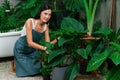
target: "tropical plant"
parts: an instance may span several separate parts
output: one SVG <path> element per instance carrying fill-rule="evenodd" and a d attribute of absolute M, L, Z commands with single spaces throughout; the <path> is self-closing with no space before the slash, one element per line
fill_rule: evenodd
<path fill-rule="evenodd" d="M 45 1 L 43 0 L 25 0 L 20 2 L 15 6 L 16 8 L 16 15 L 17 15 L 20 20 L 21 18 L 21 23 L 24 23 L 26 19 L 31 18 L 29 17 L 34 17 L 37 13 L 40 7 Z"/>
<path fill-rule="evenodd" d="M 119 67 L 120 61 L 120 52 L 119 54 L 120 50 L 120 45 L 118 43 L 114 42 L 110 42 L 110 44 L 113 50 L 114 51 L 110 53 L 112 54 L 109 55 L 110 60 L 111 58 L 111 63 L 113 63 L 113 64 L 109 66 L 109 70 L 106 75 L 106 80 L 116 80 L 120 79 L 119 75 L 120 71 L 119 69 L 120 65 Z"/>
<path fill-rule="evenodd" d="M 86 30 L 84 30 L 84 26 L 78 21 L 72 18 L 68 17 L 67 17 L 62 20 L 61 28 L 58 30 L 54 32 L 54 34 L 61 36 L 61 37 L 57 45 L 50 49 L 49 47 L 48 50 L 49 54 L 47 60 L 48 63 L 47 68 L 48 66 L 52 68 L 53 67 L 58 66 L 62 64 L 63 66 L 63 62 L 66 58 L 70 58 L 71 60 L 72 61 L 68 64 L 67 65 L 67 80 L 74 80 L 78 73 L 81 73 L 81 67 L 83 63 L 86 63 L 87 68 L 86 68 L 85 72 L 91 72 L 95 70 L 100 70 L 100 73 L 104 73 L 105 75 L 107 67 L 106 63 L 108 60 L 109 56 L 113 50 L 109 45 L 109 41 L 112 41 L 112 38 L 110 38 L 110 35 L 113 35 L 113 31 L 109 28 L 100 28 L 94 33 L 102 39 L 98 40 L 94 40 L 96 41 L 90 40 L 85 40 L 81 38 L 84 38 L 84 34 L 86 33 Z M 69 55 L 69 57 L 64 56 L 66 55 Z M 81 39 L 83 40 L 80 40 Z"/>
<path fill-rule="evenodd" d="M 74 79 L 80 71 L 81 65 L 85 62 L 81 62 L 81 59 L 87 63 L 86 66 L 87 66 L 86 71 L 87 72 L 91 72 L 95 70 L 99 70 L 101 74 L 102 74 L 106 75 L 106 79 L 108 80 L 112 80 L 120 77 L 118 76 L 119 72 L 119 51 L 119 36 L 120 30 L 118 30 L 117 34 L 116 32 L 107 27 L 105 28 L 99 27 L 94 30 L 94 36 L 101 38 L 98 40 L 93 39 L 89 40 L 82 39 L 84 38 L 84 34 L 88 31 L 86 30 L 85 30 L 83 25 L 78 21 L 73 18 L 67 17 L 62 20 L 61 27 L 60 29 L 54 32 L 56 35 L 57 36 L 61 36 L 61 37 L 56 47 L 54 47 L 51 49 L 48 48 L 49 55 L 48 56 L 47 60 L 48 64 L 47 67 L 53 67 L 61 65 L 65 59 L 66 58 L 65 55 L 69 55 L 69 56 L 72 60 L 70 64 L 68 64 L 67 69 L 67 80 L 74 80 Z M 86 8 L 87 24 L 88 22 L 90 26 L 93 25 L 89 28 L 92 28 L 90 33 L 88 33 L 90 37 L 91 36 L 93 27 L 94 26 L 96 27 L 93 22 L 94 22 L 95 13 L 99 0 L 95 0 L 95 3 L 94 0 L 89 0 L 89 6 L 87 6 L 87 1 L 85 0 L 83 0 L 86 7 Z M 109 67 L 112 62 L 114 64 L 111 68 Z M 92 5 L 94 1 L 94 6 L 92 6 Z M 90 15 L 88 14 L 89 12 L 90 14 Z M 114 75 L 112 74 L 113 72 L 114 74 Z M 118 72 L 115 72 L 116 71 Z"/>
<path fill-rule="evenodd" d="M 102 71 L 101 72 L 105 73 L 103 74 L 106 75 L 106 80 L 117 80 L 119 77 L 119 68 L 120 60 L 119 62 L 120 58 L 120 53 L 119 55 L 120 47 L 119 43 L 120 37 L 119 39 L 120 34 L 119 34 L 120 32 L 120 28 L 117 32 L 115 31 L 111 31 L 110 34 L 106 36 L 106 39 L 105 37 L 101 46 L 104 46 L 100 48 L 102 49 L 99 48 L 99 51 L 97 48 L 95 51 L 100 54 L 93 55 L 95 56 L 93 58 L 92 56 L 88 63 L 87 70 L 88 72 L 91 71 L 98 69 Z M 94 52 L 91 53 L 94 54 Z M 114 36 L 114 40 L 113 38 Z M 100 47 L 99 45 L 98 47 Z M 106 64 L 108 65 L 105 65 Z"/>
<path fill-rule="evenodd" d="M 62 0 L 62 1 L 64 4 L 67 10 L 69 10 L 75 12 L 80 12 L 83 8 L 84 7 L 83 2 L 82 0 Z"/>
<path fill-rule="evenodd" d="M 96 11 L 98 3 L 99 3 L 99 0 L 63 0 L 63 2 L 66 7 L 66 9 L 72 11 L 76 13 L 79 12 L 77 13 L 81 14 L 81 12 L 85 12 L 86 14 L 86 18 L 87 22 L 85 22 L 87 23 L 83 22 L 88 25 L 86 26 L 87 25 L 83 26 L 86 27 L 88 31 L 87 33 L 90 37 L 93 31 L 93 27 L 95 22 L 94 21 Z"/>
<path fill-rule="evenodd" d="M 91 36 L 92 33 L 92 30 L 93 30 L 93 25 L 94 25 L 95 12 L 96 12 L 96 10 L 99 0 L 95 0 L 95 3 L 93 3 L 94 2 L 94 0 L 89 0 L 89 4 L 87 3 L 87 0 L 83 0 L 83 2 L 85 7 L 85 11 L 86 11 L 86 17 L 87 17 L 87 28 L 89 31 L 88 31 L 88 35 Z M 93 5 L 94 4 L 94 5 Z"/>
<path fill-rule="evenodd" d="M 79 55 L 76 51 L 79 47 L 80 46 L 78 42 L 79 41 L 79 37 L 78 36 L 82 35 L 84 32 L 84 27 L 79 22 L 74 19 L 70 18 L 66 18 L 64 19 L 63 20 L 61 26 L 61 28 L 59 30 L 55 31 L 54 30 L 54 35 L 58 36 L 62 36 L 61 37 L 58 43 L 59 44 L 54 45 L 54 47 L 50 48 L 52 47 L 48 47 L 48 46 L 47 44 L 48 49 L 47 47 L 47 50 L 49 53 L 47 60 L 48 64 L 45 66 L 50 67 L 51 67 L 51 69 L 56 66 L 66 66 L 66 64 L 67 64 L 68 67 L 69 65 L 67 72 L 68 70 L 67 75 L 68 75 L 67 80 L 71 80 L 69 79 L 73 80 L 79 72 L 79 60 L 77 59 Z M 67 60 L 72 59 L 71 62 L 67 61 L 66 60 L 67 57 Z M 66 63 L 65 63 L 64 61 L 66 61 Z M 67 63 L 69 63 L 68 65 Z"/>
<path fill-rule="evenodd" d="M 6 32 L 10 30 L 18 28 L 19 24 L 19 19 L 18 21 L 17 17 L 15 13 L 15 9 L 10 7 L 11 6 L 9 1 L 7 0 L 5 0 L 3 4 L 0 8 L 0 32 Z"/>

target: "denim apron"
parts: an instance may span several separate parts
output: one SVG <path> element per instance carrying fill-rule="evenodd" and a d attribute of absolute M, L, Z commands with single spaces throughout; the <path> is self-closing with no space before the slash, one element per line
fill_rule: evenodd
<path fill-rule="evenodd" d="M 14 48 L 14 57 L 16 68 L 16 76 L 28 76 L 38 74 L 40 71 L 41 66 L 41 62 L 36 59 L 38 56 L 39 58 L 39 54 L 40 54 L 38 50 L 28 46 L 27 40 L 26 38 L 26 34 L 25 36 L 21 36 L 16 42 Z M 33 29 L 32 30 L 32 37 L 34 42 L 39 43 L 40 40 L 43 34 L 43 32 L 38 32 Z"/>

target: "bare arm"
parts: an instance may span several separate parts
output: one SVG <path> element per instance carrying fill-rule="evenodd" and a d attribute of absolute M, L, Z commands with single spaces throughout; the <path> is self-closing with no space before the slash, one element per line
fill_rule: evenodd
<path fill-rule="evenodd" d="M 33 42 L 32 37 L 32 21 L 29 19 L 28 19 L 25 24 L 26 28 L 26 33 L 27 41 L 29 46 L 34 48 L 37 49 L 42 50 L 46 50 L 46 47 L 42 45 L 36 44 L 38 43 Z"/>

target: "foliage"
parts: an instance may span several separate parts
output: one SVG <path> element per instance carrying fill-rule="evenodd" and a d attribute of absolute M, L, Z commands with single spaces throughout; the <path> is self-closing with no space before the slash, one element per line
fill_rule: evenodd
<path fill-rule="evenodd" d="M 53 67 L 58 66 L 62 64 L 63 66 L 63 62 L 66 58 L 70 58 L 71 60 L 72 61 L 68 64 L 67 65 L 67 80 L 72 80 L 76 77 L 78 73 L 82 73 L 80 71 L 81 66 L 83 63 L 87 63 L 86 66 L 87 66 L 86 71 L 87 72 L 91 72 L 95 70 L 99 70 L 101 74 L 106 74 L 108 71 L 107 77 L 107 78 L 111 77 L 115 77 L 114 76 L 110 74 L 113 74 L 109 72 L 110 71 L 114 68 L 118 68 L 119 64 L 120 64 L 119 51 L 120 48 L 119 43 L 119 29 L 117 33 L 109 28 L 101 28 L 101 27 L 94 33 L 97 37 L 101 37 L 100 38 L 99 40 L 85 40 L 81 38 L 83 38 L 86 31 L 81 23 L 74 19 L 69 17 L 67 17 L 62 20 L 61 28 L 59 30 L 55 31 L 54 30 L 54 34 L 61 36 L 61 37 L 58 42 L 57 47 L 56 45 L 50 49 L 51 51 L 50 53 L 48 49 L 48 51 L 49 53 L 47 61 L 48 61 L 48 66 L 52 68 Z M 113 63 L 114 65 L 110 68 L 112 69 L 108 69 L 109 65 L 108 63 Z M 66 55 L 69 55 L 69 57 L 64 56 Z M 112 37 L 114 36 L 115 38 L 113 39 Z M 118 76 L 117 73 L 116 76 Z"/>
<path fill-rule="evenodd" d="M 24 23 L 26 19 L 31 18 L 29 17 L 34 17 L 37 13 L 40 7 L 44 2 L 43 0 L 25 0 L 20 2 L 15 6 L 16 8 L 16 13 L 18 16 L 19 19 L 20 17 L 21 21 L 21 23 Z M 22 18 L 23 19 L 21 19 L 21 18 Z"/>
<path fill-rule="evenodd" d="M 23 25 L 27 18 L 34 17 L 38 11 L 40 6 L 44 3 L 45 3 L 45 1 L 39 0 L 26 0 L 22 1 L 15 5 L 15 7 L 11 7 L 10 1 L 6 0 L 5 1 L 3 4 L 4 5 L 0 7 L 0 22 L 1 20 L 0 25 L 0 32 L 8 32 L 9 30 L 16 29 L 22 26 L 23 26 Z"/>
<path fill-rule="evenodd" d="M 119 52 L 120 50 L 119 39 L 120 33 L 119 35 L 120 28 L 117 32 L 115 31 L 111 31 L 109 35 L 105 37 L 108 37 L 103 39 L 104 43 L 103 42 L 104 47 L 102 48 L 105 48 L 101 50 L 102 52 L 101 54 L 101 52 L 95 56 L 93 58 L 92 56 L 89 62 L 88 61 L 87 71 L 92 71 L 97 69 L 101 69 L 102 64 L 106 63 L 108 64 L 103 66 L 107 69 L 104 73 L 106 76 L 106 80 L 113 80 L 117 78 L 119 78 L 119 67 L 120 62 L 119 59 L 120 61 L 120 56 Z M 114 40 L 113 38 L 114 35 Z M 118 72 L 116 72 L 117 70 Z"/>
<path fill-rule="evenodd" d="M 6 32 L 10 30 L 18 28 L 19 22 L 18 18 L 17 20 L 17 15 L 15 13 L 15 9 L 14 8 L 10 8 L 10 6 L 11 6 L 9 1 L 8 0 L 4 0 L 6 1 L 2 4 L 4 5 L 0 7 L 0 32 Z"/>
<path fill-rule="evenodd" d="M 75 12 L 80 12 L 81 10 L 82 8 L 83 10 L 83 5 L 84 7 L 83 2 L 82 0 L 64 0 L 61 2 L 63 2 L 67 10 L 69 10 Z"/>
<path fill-rule="evenodd" d="M 87 28 L 89 31 L 88 31 L 88 35 L 90 35 L 91 36 L 92 33 L 93 25 L 94 24 L 94 17 L 95 17 L 96 8 L 96 10 L 99 0 L 96 0 L 95 3 L 93 3 L 93 0 L 89 0 L 89 5 L 86 0 L 83 0 L 83 2 L 85 7 L 86 15 L 87 16 Z M 94 4 L 94 5 L 93 5 Z"/>

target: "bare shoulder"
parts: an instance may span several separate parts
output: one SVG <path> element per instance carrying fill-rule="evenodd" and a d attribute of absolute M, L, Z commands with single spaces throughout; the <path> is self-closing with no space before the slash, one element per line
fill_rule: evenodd
<path fill-rule="evenodd" d="M 31 23 L 33 19 L 34 22 L 36 20 L 33 18 L 28 18 L 26 21 L 26 23 Z"/>
<path fill-rule="evenodd" d="M 25 27 L 28 28 L 32 28 L 32 20 L 35 21 L 35 19 L 33 18 L 28 18 L 25 23 Z"/>

